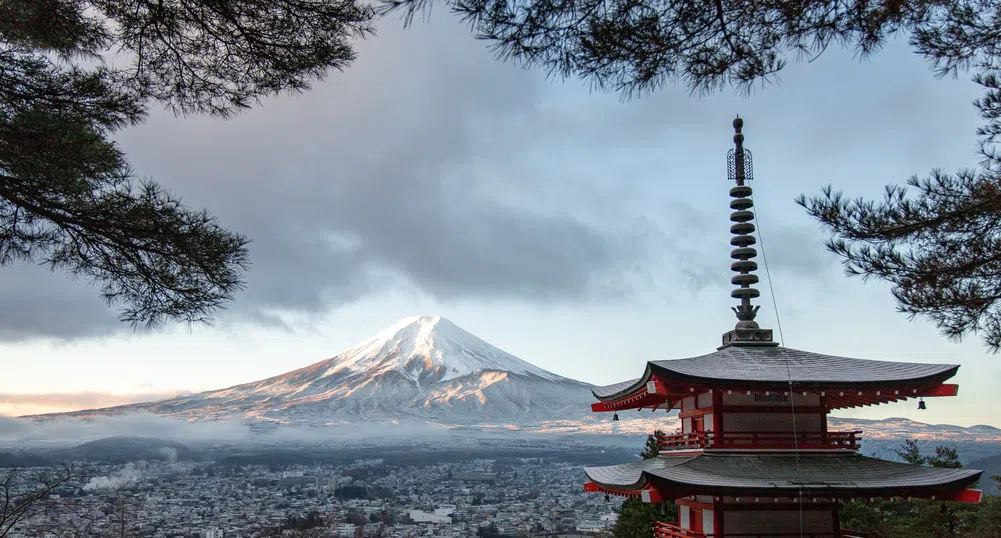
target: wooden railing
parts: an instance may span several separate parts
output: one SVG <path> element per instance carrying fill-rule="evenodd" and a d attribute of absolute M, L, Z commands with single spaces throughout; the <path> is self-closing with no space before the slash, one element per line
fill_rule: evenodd
<path fill-rule="evenodd" d="M 661 450 L 672 450 L 702 448 L 733 449 L 790 449 L 794 448 L 805 449 L 835 449 L 858 450 L 861 439 L 861 431 L 838 432 L 786 432 L 697 432 L 664 436 L 659 438 L 659 446 Z"/>
<path fill-rule="evenodd" d="M 871 534 L 844 529 L 840 529 L 840 533 L 778 533 L 756 534 L 735 534 L 727 533 L 722 535 L 698 532 L 682 528 L 676 523 L 655 522 L 653 526 L 655 538 L 871 538 Z"/>
<path fill-rule="evenodd" d="M 688 530 L 681 527 L 675 523 L 656 522 L 653 524 L 654 538 L 705 538 L 709 535 L 699 532 Z"/>

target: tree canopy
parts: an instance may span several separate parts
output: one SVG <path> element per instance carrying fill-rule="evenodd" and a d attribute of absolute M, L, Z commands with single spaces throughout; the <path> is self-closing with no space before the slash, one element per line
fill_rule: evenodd
<path fill-rule="evenodd" d="M 915 50 L 932 60 L 940 74 L 971 66 L 992 67 L 998 51 L 998 23 L 1001 19 L 1001 7 L 993 0 L 905 0 L 889 2 L 862 0 L 820 0 L 802 3 L 783 0 L 579 0 L 445 0 L 447 7 L 464 18 L 481 38 L 489 40 L 502 58 L 542 67 L 557 76 L 586 78 L 600 88 L 621 92 L 626 96 L 655 90 L 667 82 L 681 82 L 694 92 L 707 92 L 730 86 L 747 88 L 778 73 L 791 57 L 805 59 L 817 56 L 832 44 L 850 48 L 862 55 L 876 52 L 892 35 L 907 33 Z M 385 0 L 383 12 L 402 10 L 407 22 L 419 12 L 428 8 L 432 0 Z"/>
<path fill-rule="evenodd" d="M 658 429 L 653 432 L 654 433 L 649 434 L 645 442 L 644 449 L 639 455 L 644 459 L 650 459 L 659 455 L 660 451 L 660 444 L 667 434 L 662 430 Z"/>
<path fill-rule="evenodd" d="M 355 57 L 349 39 L 370 34 L 373 9 L 350 0 L 89 0 L 0 0 L 0 167 L 0 265 L 21 261 L 37 263 L 97 282 L 107 302 L 121 307 L 121 319 L 134 324 L 154 325 L 167 320 L 206 321 L 241 289 L 248 264 L 246 237 L 223 228 L 209 212 L 191 209 L 149 178 L 140 180 L 111 136 L 124 127 L 144 123 L 151 104 L 160 104 L 179 114 L 207 114 L 225 117 L 280 92 L 304 90 L 332 69 L 344 69 Z"/>
<path fill-rule="evenodd" d="M 1001 198 L 1001 156 L 995 148 L 1001 129 L 1001 73 L 993 72 L 986 75 L 978 75 L 977 80 L 985 89 L 986 95 L 974 103 L 988 124 L 980 129 L 982 162 L 980 169 L 967 169 L 951 174 L 936 169 L 928 178 L 911 177 L 907 183 L 915 194 L 900 186 L 887 186 L 882 202 L 848 198 L 828 185 L 816 198 L 800 197 L 797 201 L 833 235 L 826 246 L 841 257 L 848 275 L 882 280 L 890 283 L 899 310 L 913 317 L 924 316 L 932 320 L 947 337 L 957 340 L 970 333 L 977 333 L 990 350 L 996 352 L 1001 348 Z"/>

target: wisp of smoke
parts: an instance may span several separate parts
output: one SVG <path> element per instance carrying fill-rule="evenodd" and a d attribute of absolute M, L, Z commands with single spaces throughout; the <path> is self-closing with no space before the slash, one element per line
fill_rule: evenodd
<path fill-rule="evenodd" d="M 134 464 L 130 463 L 123 467 L 117 472 L 107 476 L 93 477 L 81 488 L 86 491 L 117 490 L 137 483 L 141 478 L 143 474 Z"/>
<path fill-rule="evenodd" d="M 176 448 L 170 447 L 162 447 L 157 451 L 164 456 L 168 463 L 172 464 L 177 462 L 178 458 L 178 452 Z"/>

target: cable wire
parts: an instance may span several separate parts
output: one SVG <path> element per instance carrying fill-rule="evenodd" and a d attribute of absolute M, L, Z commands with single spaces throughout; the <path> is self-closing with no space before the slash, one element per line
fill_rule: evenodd
<path fill-rule="evenodd" d="M 761 229 L 761 222 L 758 218 L 754 207 L 751 208 L 755 221 L 755 229 L 764 267 L 775 314 L 780 346 L 784 346 L 785 341 L 773 281 L 771 276 Z M 800 470 L 798 432 L 796 421 L 795 393 L 788 356 L 783 354 L 789 389 L 789 397 L 792 419 L 792 428 L 794 447 L 795 464 L 798 475 Z M 800 486 L 797 502 L 799 516 L 800 538 L 804 536 L 803 488 Z"/>

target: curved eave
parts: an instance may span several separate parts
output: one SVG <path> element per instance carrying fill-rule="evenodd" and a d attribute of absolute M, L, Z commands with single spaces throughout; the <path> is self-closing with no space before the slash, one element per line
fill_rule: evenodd
<path fill-rule="evenodd" d="M 644 373 L 644 377 L 604 386 L 597 386 L 591 389 L 592 394 L 599 400 L 604 401 L 611 400 L 636 391 L 640 386 L 644 385 L 646 381 L 644 380 L 649 373 L 649 366 Z"/>
<path fill-rule="evenodd" d="M 806 485 L 802 487 L 743 487 L 719 485 L 709 486 L 699 486 L 657 477 L 651 478 L 650 484 L 660 491 L 684 491 L 688 495 L 708 495 L 741 497 L 745 496 L 774 497 L 797 496 L 801 490 L 807 495 L 816 497 L 863 498 L 876 498 L 909 497 L 924 498 L 935 496 L 946 498 L 967 488 L 978 481 L 981 472 L 977 472 L 972 478 L 965 477 L 933 486 L 856 486 L 834 485 Z"/>
<path fill-rule="evenodd" d="M 671 455 L 647 459 L 629 463 L 609 466 L 585 468 L 584 471 L 588 478 L 600 487 L 607 489 L 624 492 L 633 492 L 641 490 L 648 486 L 650 473 L 656 471 L 681 465 L 699 457 L 698 455 L 681 456 L 677 455 Z"/>
<path fill-rule="evenodd" d="M 910 391 L 935 387 L 956 375 L 960 365 L 908 363 L 859 359 L 824 355 L 781 347 L 745 347 L 734 346 L 708 355 L 692 358 L 647 362 L 641 378 L 592 389 L 592 394 L 602 402 L 644 398 L 649 381 L 658 380 L 668 386 L 677 385 L 724 388 L 738 390 L 789 390 L 791 371 L 793 390 L 823 391 L 854 390 L 872 391 L 885 389 Z"/>
<path fill-rule="evenodd" d="M 933 497 L 959 499 L 965 489 L 980 478 L 983 471 L 921 467 L 853 455 L 823 456 L 812 455 L 796 457 L 792 455 L 702 455 L 692 456 L 666 456 L 622 465 L 584 469 L 588 477 L 600 489 L 628 495 L 653 487 L 666 499 L 690 495 L 785 497 L 798 495 L 802 492 L 809 496 L 829 496 L 847 498 L 884 497 Z"/>
<path fill-rule="evenodd" d="M 814 390 L 863 389 L 874 390 L 883 389 L 928 387 L 938 385 L 955 376 L 958 370 L 959 365 L 943 365 L 949 368 L 937 373 L 925 376 L 874 381 L 860 380 L 841 381 L 818 379 L 792 379 L 794 390 L 803 389 Z M 789 380 L 761 380 L 719 377 L 707 377 L 683 374 L 652 361 L 650 370 L 662 379 L 695 385 L 732 387 L 736 389 L 759 390 L 789 390 Z"/>

